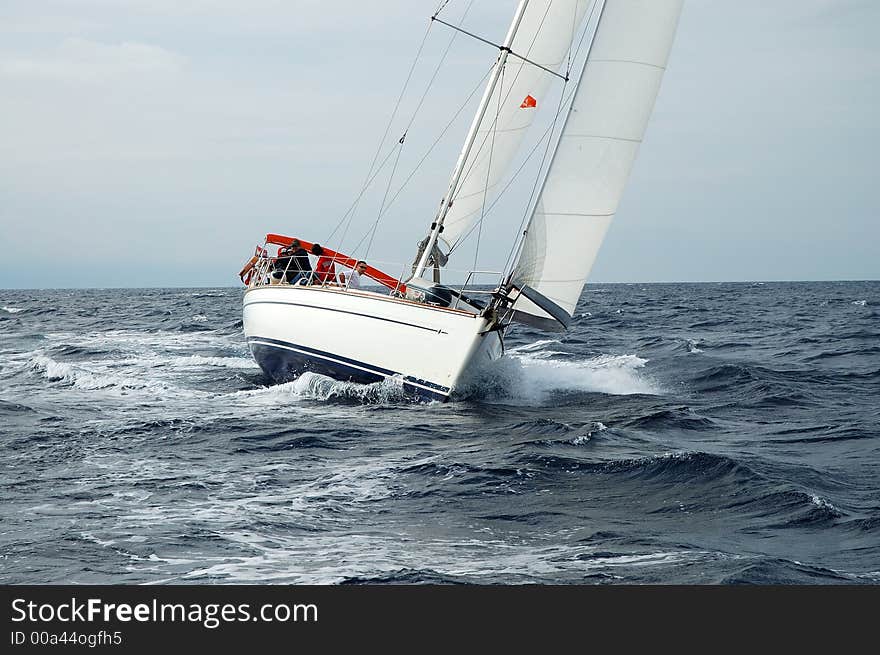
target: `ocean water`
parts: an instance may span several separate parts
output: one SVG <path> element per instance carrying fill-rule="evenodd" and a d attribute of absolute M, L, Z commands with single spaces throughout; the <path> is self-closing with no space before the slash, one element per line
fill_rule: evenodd
<path fill-rule="evenodd" d="M 0 291 L 0 583 L 263 583 L 880 584 L 880 282 L 587 285 L 571 331 L 555 336 L 516 326 L 507 337 L 508 352 L 466 396 L 446 405 L 411 403 L 392 386 L 344 384 L 313 375 L 272 386 L 249 356 L 240 323 L 241 289 L 189 289 Z"/>

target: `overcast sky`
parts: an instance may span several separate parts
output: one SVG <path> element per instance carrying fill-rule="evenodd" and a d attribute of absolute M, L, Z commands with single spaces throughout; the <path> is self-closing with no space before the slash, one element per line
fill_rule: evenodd
<path fill-rule="evenodd" d="M 0 4 L 0 287 L 227 286 L 266 232 L 281 232 L 337 246 L 326 238 L 357 195 L 438 0 L 286 0 L 3 0 Z M 592 274 L 593 282 L 880 279 L 880 205 L 878 164 L 880 97 L 880 4 L 874 0 L 687 0 L 663 85 L 628 187 Z M 369 257 L 395 275 L 410 261 L 441 197 L 474 109 L 465 110 L 381 219 Z M 496 53 L 483 44 L 459 37 L 412 127 L 389 189 L 393 195 L 487 70 Z M 513 207 L 487 219 L 480 249 L 481 268 L 502 268 L 521 217 Z M 451 34 L 434 25 L 400 114 L 407 122 Z M 501 40 L 516 2 L 476 0 L 464 26 L 490 38 Z M 343 245 L 352 246 L 369 230 L 389 180 L 383 175 L 359 205 Z M 451 0 L 445 13 L 458 18 L 469 0 Z M 527 196 L 525 181 L 513 187 L 509 197 Z M 470 268 L 473 255 L 468 253 L 454 268 Z"/>

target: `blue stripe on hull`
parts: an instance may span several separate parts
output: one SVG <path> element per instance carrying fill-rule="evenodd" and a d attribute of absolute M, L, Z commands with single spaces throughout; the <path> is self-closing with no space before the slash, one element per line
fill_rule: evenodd
<path fill-rule="evenodd" d="M 317 373 L 341 381 L 349 381 L 364 384 L 370 384 L 398 374 L 393 371 L 322 351 L 279 340 L 259 337 L 248 337 L 248 343 L 254 359 L 265 373 L 278 383 L 289 382 L 307 372 Z M 403 378 L 403 388 L 406 393 L 421 399 L 444 402 L 448 400 L 450 389 L 441 385 L 407 376 Z"/>

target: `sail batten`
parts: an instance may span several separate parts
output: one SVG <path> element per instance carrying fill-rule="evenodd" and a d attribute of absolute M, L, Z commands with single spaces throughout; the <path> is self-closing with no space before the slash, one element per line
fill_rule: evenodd
<path fill-rule="evenodd" d="M 572 316 L 608 228 L 616 212 L 656 100 L 674 37 L 683 0 L 605 0 L 574 96 L 525 234 L 521 249 L 511 275 L 511 283 L 518 288 L 529 286 L 564 309 Z M 538 306 L 520 297 L 514 304 L 514 310 L 546 321 L 553 318 Z"/>

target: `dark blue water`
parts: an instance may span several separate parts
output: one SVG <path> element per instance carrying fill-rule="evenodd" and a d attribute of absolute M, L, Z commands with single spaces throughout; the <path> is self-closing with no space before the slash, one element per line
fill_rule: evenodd
<path fill-rule="evenodd" d="M 338 583 L 361 582 L 564 583 L 610 584 L 665 583 L 880 584 L 880 282 L 588 285 L 571 331 L 559 337 L 517 327 L 508 337 L 509 356 L 488 373 L 474 396 L 446 405 L 410 404 L 392 385 L 359 386 L 312 376 L 272 387 L 251 360 L 240 327 L 241 289 L 0 291 L 0 581 L 7 583 Z"/>

